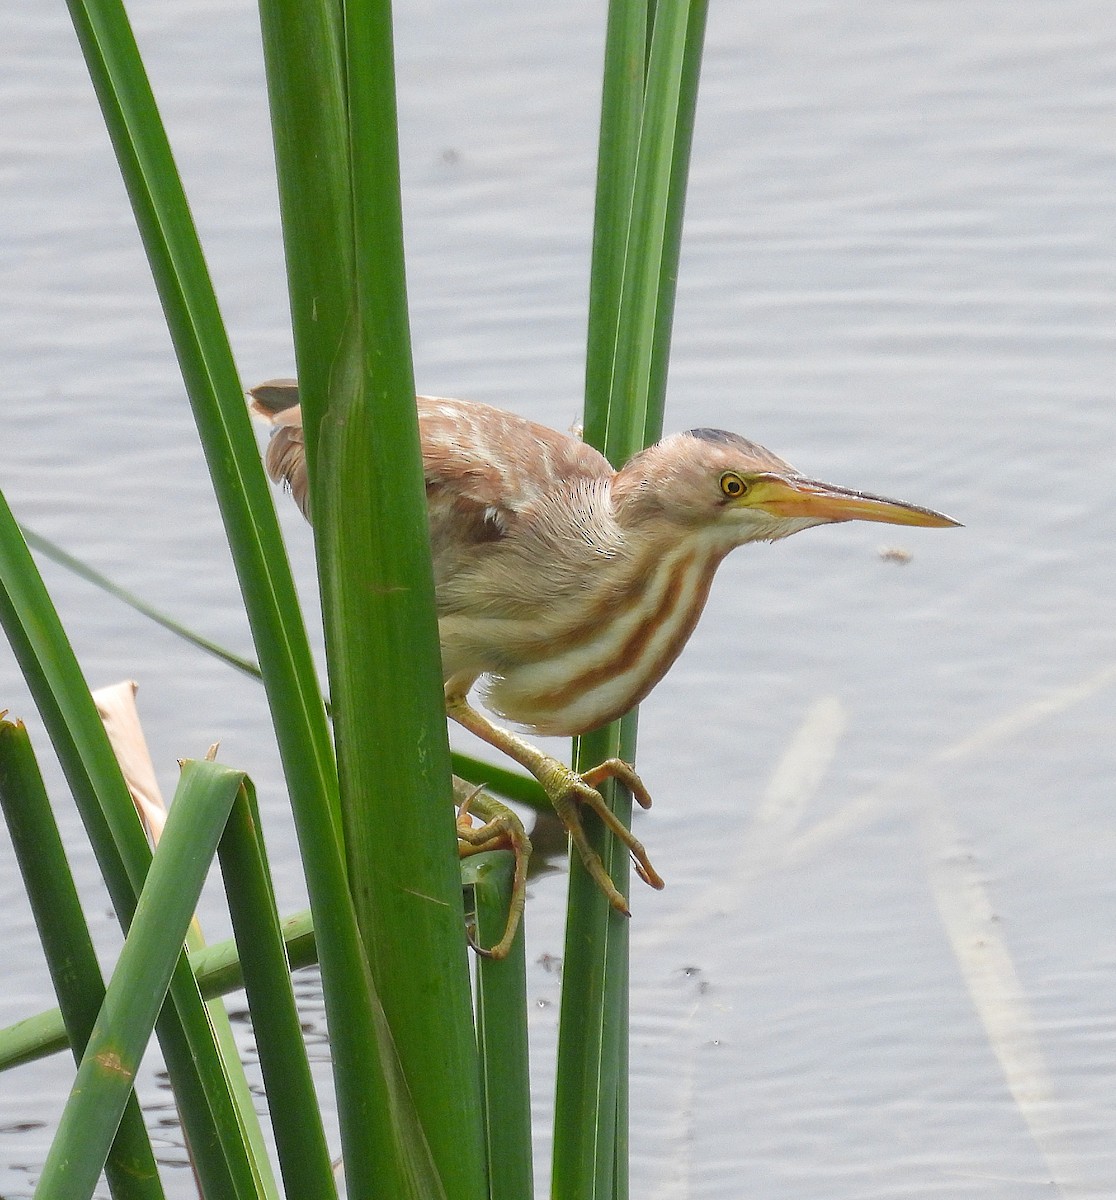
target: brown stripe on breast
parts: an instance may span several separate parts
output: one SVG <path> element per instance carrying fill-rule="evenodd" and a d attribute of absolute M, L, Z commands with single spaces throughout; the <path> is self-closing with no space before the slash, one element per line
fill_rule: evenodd
<path fill-rule="evenodd" d="M 701 574 L 686 620 L 662 652 L 646 665 L 646 669 L 632 685 L 633 699 L 619 711 L 625 712 L 654 686 L 673 662 L 693 630 L 702 610 L 717 563 L 714 558 L 697 565 L 692 552 L 680 559 L 672 568 L 662 595 L 653 611 L 637 625 L 613 655 L 576 676 L 560 688 L 544 695 L 534 697 L 534 706 L 543 712 L 560 710 L 597 686 L 631 669 L 633 664 L 640 664 L 653 637 L 677 606 L 688 575 L 696 568 Z M 599 723 L 603 723 L 609 717 L 602 717 Z"/>
<path fill-rule="evenodd" d="M 576 623 L 558 634 L 542 627 L 533 645 L 530 660 L 549 661 L 593 640 L 604 626 L 610 625 L 616 612 L 625 613 L 638 606 L 647 581 L 661 557 L 649 549 L 625 567 L 626 581 L 619 587 L 611 586 L 600 588 L 576 614 Z M 519 649 L 526 649 L 521 642 Z"/>
<path fill-rule="evenodd" d="M 701 615 L 708 597 L 713 577 L 720 562 L 719 558 L 708 562 L 697 584 L 687 619 L 640 680 L 634 681 L 632 690 L 620 705 L 602 715 L 595 715 L 593 728 L 597 728 L 622 717 L 650 693 L 674 663 L 692 634 Z"/>

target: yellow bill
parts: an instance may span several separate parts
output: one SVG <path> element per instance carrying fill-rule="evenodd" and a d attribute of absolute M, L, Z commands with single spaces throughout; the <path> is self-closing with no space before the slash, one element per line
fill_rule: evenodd
<path fill-rule="evenodd" d="M 959 527 L 960 522 L 928 508 L 820 482 L 793 477 L 769 477 L 756 481 L 750 496 L 751 505 L 781 517 L 800 517 L 821 521 L 838 522 L 856 520 L 920 527 Z"/>

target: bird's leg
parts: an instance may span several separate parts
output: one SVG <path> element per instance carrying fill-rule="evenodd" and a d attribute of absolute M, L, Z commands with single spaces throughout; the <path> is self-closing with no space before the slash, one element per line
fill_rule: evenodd
<path fill-rule="evenodd" d="M 525 908 L 527 869 L 532 847 L 521 821 L 511 810 L 483 791 L 454 776 L 453 781 L 455 800 L 458 806 L 457 829 L 460 857 L 464 858 L 488 851 L 507 849 L 513 853 L 515 862 L 511 900 L 505 931 L 499 942 L 487 949 L 479 945 L 470 933 L 469 940 L 474 950 L 483 956 L 501 960 L 508 955 L 517 932 Z M 478 827 L 472 824 L 472 816 L 479 816 L 485 823 Z"/>
<path fill-rule="evenodd" d="M 564 764 L 489 720 L 469 704 L 464 694 L 446 694 L 446 713 L 465 728 L 524 766 L 542 785 L 578 851 L 587 870 L 614 908 L 628 916 L 629 912 L 626 900 L 612 882 L 599 856 L 590 846 L 578 809 L 579 804 L 589 805 L 627 849 L 639 876 L 652 887 L 662 888 L 665 884 L 652 865 L 643 846 L 607 806 L 596 785 L 608 778 L 615 778 L 631 790 L 636 801 L 645 808 L 651 804 L 649 794 L 632 767 L 618 759 L 611 759 L 580 775 Z"/>

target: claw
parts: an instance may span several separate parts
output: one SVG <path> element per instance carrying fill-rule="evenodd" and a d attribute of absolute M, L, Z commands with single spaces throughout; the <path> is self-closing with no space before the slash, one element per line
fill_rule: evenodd
<path fill-rule="evenodd" d="M 484 792 L 483 785 L 471 789 L 458 804 L 457 826 L 459 843 L 459 853 L 462 858 L 494 850 L 507 849 L 513 853 L 515 862 L 511 900 L 504 934 L 494 946 L 486 948 L 479 944 L 472 929 L 466 930 L 468 943 L 481 956 L 497 960 L 506 958 L 512 947 L 525 908 L 527 869 L 532 847 L 521 821 L 512 811 Z M 455 793 L 464 790 L 468 785 L 454 778 Z M 486 822 L 478 827 L 472 824 L 473 813 Z"/>

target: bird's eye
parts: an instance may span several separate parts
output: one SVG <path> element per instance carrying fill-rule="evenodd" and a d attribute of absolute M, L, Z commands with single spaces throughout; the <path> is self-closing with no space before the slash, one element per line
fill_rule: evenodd
<path fill-rule="evenodd" d="M 733 499 L 741 497 L 748 491 L 749 485 L 744 479 L 734 472 L 725 472 L 720 479 L 720 486 L 722 493 L 726 498 Z"/>

